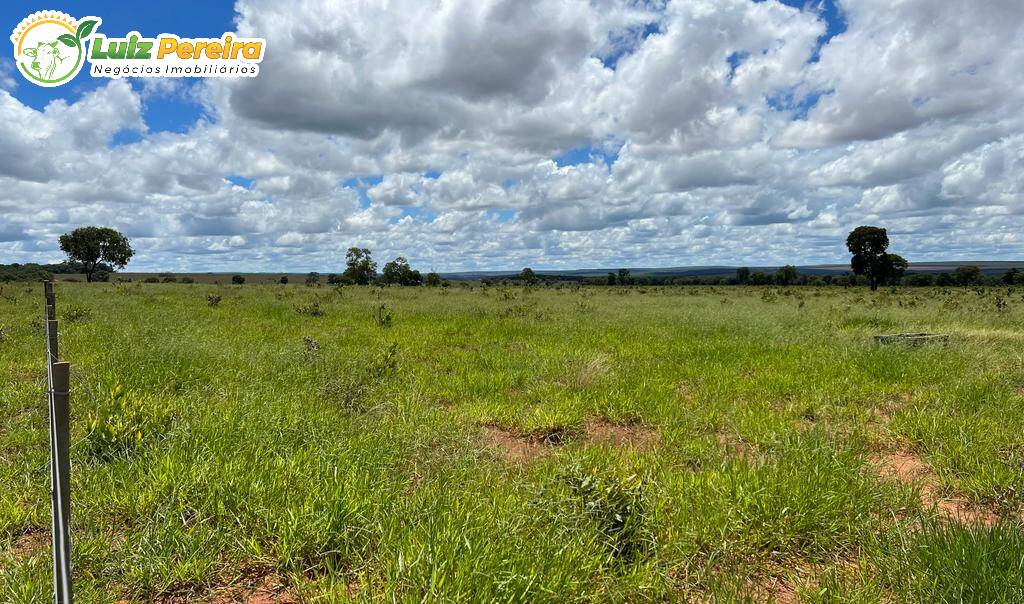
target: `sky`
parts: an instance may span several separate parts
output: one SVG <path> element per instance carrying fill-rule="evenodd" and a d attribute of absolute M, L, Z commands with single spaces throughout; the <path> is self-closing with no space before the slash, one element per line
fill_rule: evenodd
<path fill-rule="evenodd" d="M 404 0 L 184 2 L 178 4 L 49 1 L 45 4 L 0 3 L 0 23 L 10 31 L 28 14 L 43 8 L 103 18 L 99 33 L 219 37 L 225 30 L 268 40 L 259 77 L 248 79 L 101 79 L 82 72 L 68 85 L 46 90 L 28 82 L 16 70 L 10 45 L 0 61 L 0 263 L 60 261 L 57 236 L 81 225 L 113 226 L 128 235 L 136 252 L 129 271 L 341 271 L 348 246 L 370 247 L 381 262 L 403 254 L 416 269 L 437 271 L 833 263 L 848 261 L 844 236 L 862 223 L 888 227 L 893 251 L 913 261 L 1024 259 L 1024 1 L 978 0 L 969 4 L 931 0 Z"/>

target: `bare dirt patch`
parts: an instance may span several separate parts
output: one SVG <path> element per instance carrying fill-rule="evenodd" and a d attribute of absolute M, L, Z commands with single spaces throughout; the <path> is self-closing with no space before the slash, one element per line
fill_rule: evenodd
<path fill-rule="evenodd" d="M 817 574 L 819 569 L 803 560 L 794 560 L 790 565 L 784 566 L 777 564 L 771 564 L 767 571 L 752 578 L 748 594 L 755 602 L 769 602 L 777 604 L 792 604 L 802 601 L 798 596 L 798 591 L 803 587 L 817 583 Z"/>
<path fill-rule="evenodd" d="M 799 602 L 796 590 L 793 584 L 784 578 L 776 576 L 766 576 L 758 578 L 754 581 L 749 594 L 753 601 L 760 602 L 768 602 L 776 604 L 794 604 Z"/>
<path fill-rule="evenodd" d="M 30 526 L 19 536 L 15 538 L 9 552 L 16 558 L 27 558 L 47 552 L 51 542 L 50 534 L 48 530 L 42 527 L 34 526 Z"/>
<path fill-rule="evenodd" d="M 652 427 L 636 423 L 618 424 L 599 418 L 592 418 L 585 423 L 584 430 L 587 441 L 595 443 L 605 443 L 618 447 L 645 450 L 652 448 L 659 442 L 660 438 L 658 431 Z"/>
<path fill-rule="evenodd" d="M 298 597 L 282 578 L 270 569 L 255 567 L 243 569 L 236 577 L 225 580 L 208 589 L 184 586 L 152 601 L 162 604 L 180 604 L 198 602 L 210 604 L 298 604 Z M 122 599 L 121 604 L 129 601 Z"/>
<path fill-rule="evenodd" d="M 877 474 L 886 478 L 894 479 L 906 484 L 914 484 L 920 489 L 922 504 L 927 508 L 934 508 L 942 519 L 957 521 L 968 524 L 979 524 L 988 527 L 996 523 L 999 517 L 993 510 L 972 504 L 963 498 L 944 495 L 937 477 L 921 457 L 913 452 L 892 452 L 872 456 L 868 462 Z"/>
<path fill-rule="evenodd" d="M 562 428 L 550 428 L 538 429 L 528 432 L 518 432 L 493 423 L 483 425 L 482 430 L 485 441 L 491 446 L 501 451 L 508 461 L 518 463 L 523 463 L 531 461 L 552 451 L 553 447 L 563 444 L 566 438 L 566 431 Z"/>

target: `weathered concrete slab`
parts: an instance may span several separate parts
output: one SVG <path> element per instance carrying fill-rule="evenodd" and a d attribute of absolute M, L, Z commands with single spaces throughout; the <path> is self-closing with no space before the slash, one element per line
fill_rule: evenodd
<path fill-rule="evenodd" d="M 895 334 L 876 335 L 874 338 L 876 344 L 904 344 L 914 346 L 918 346 L 926 344 L 936 344 L 947 345 L 949 342 L 949 334 L 917 333 L 901 333 Z"/>

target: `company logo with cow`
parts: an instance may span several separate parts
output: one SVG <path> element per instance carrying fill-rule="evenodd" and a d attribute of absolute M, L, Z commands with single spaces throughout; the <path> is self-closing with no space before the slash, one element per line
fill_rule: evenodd
<path fill-rule="evenodd" d="M 60 85 L 72 79 L 82 68 L 86 54 L 84 43 L 100 23 L 100 19 L 96 17 L 87 17 L 77 20 L 64 13 L 56 11 L 39 11 L 25 18 L 12 33 L 11 40 L 14 45 L 14 55 L 19 71 L 30 81 L 41 86 L 51 87 Z"/>
<path fill-rule="evenodd" d="M 103 20 L 92 16 L 76 19 L 65 13 L 57 11 L 38 11 L 22 20 L 11 36 L 17 68 L 26 79 L 35 84 L 47 87 L 59 86 L 73 79 L 88 62 L 90 76 L 111 78 L 132 77 L 257 77 L 267 42 L 262 38 L 239 37 L 228 31 L 219 38 L 187 38 L 167 33 L 148 39 L 134 30 L 123 38 L 108 38 L 97 31 Z"/>

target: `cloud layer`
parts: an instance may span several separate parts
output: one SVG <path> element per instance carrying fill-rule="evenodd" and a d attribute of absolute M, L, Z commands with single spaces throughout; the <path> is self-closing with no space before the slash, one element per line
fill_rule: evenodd
<path fill-rule="evenodd" d="M 932 0 L 838 0 L 793 7 L 771 0 L 587 1 L 495 0 L 296 2 L 241 0 L 236 7 L 239 33 L 267 37 L 267 54 L 259 79 L 207 81 L 198 86 L 111 81 L 71 102 L 56 100 L 39 112 L 21 103 L 12 75 L 0 72 L 0 261 L 56 261 L 56 235 L 80 224 L 115 225 L 135 241 L 137 270 L 339 270 L 347 246 L 369 246 L 385 259 L 402 253 L 422 269 L 802 263 L 841 261 L 845 232 L 862 223 L 888 226 L 895 250 L 912 260 L 988 258 L 1017 259 L 1024 256 L 1024 116 L 1024 5 L 1016 0 L 980 0 L 969 10 Z M 152 130 L 151 106 L 183 97 L 202 104 L 206 113 L 183 134 Z"/>

